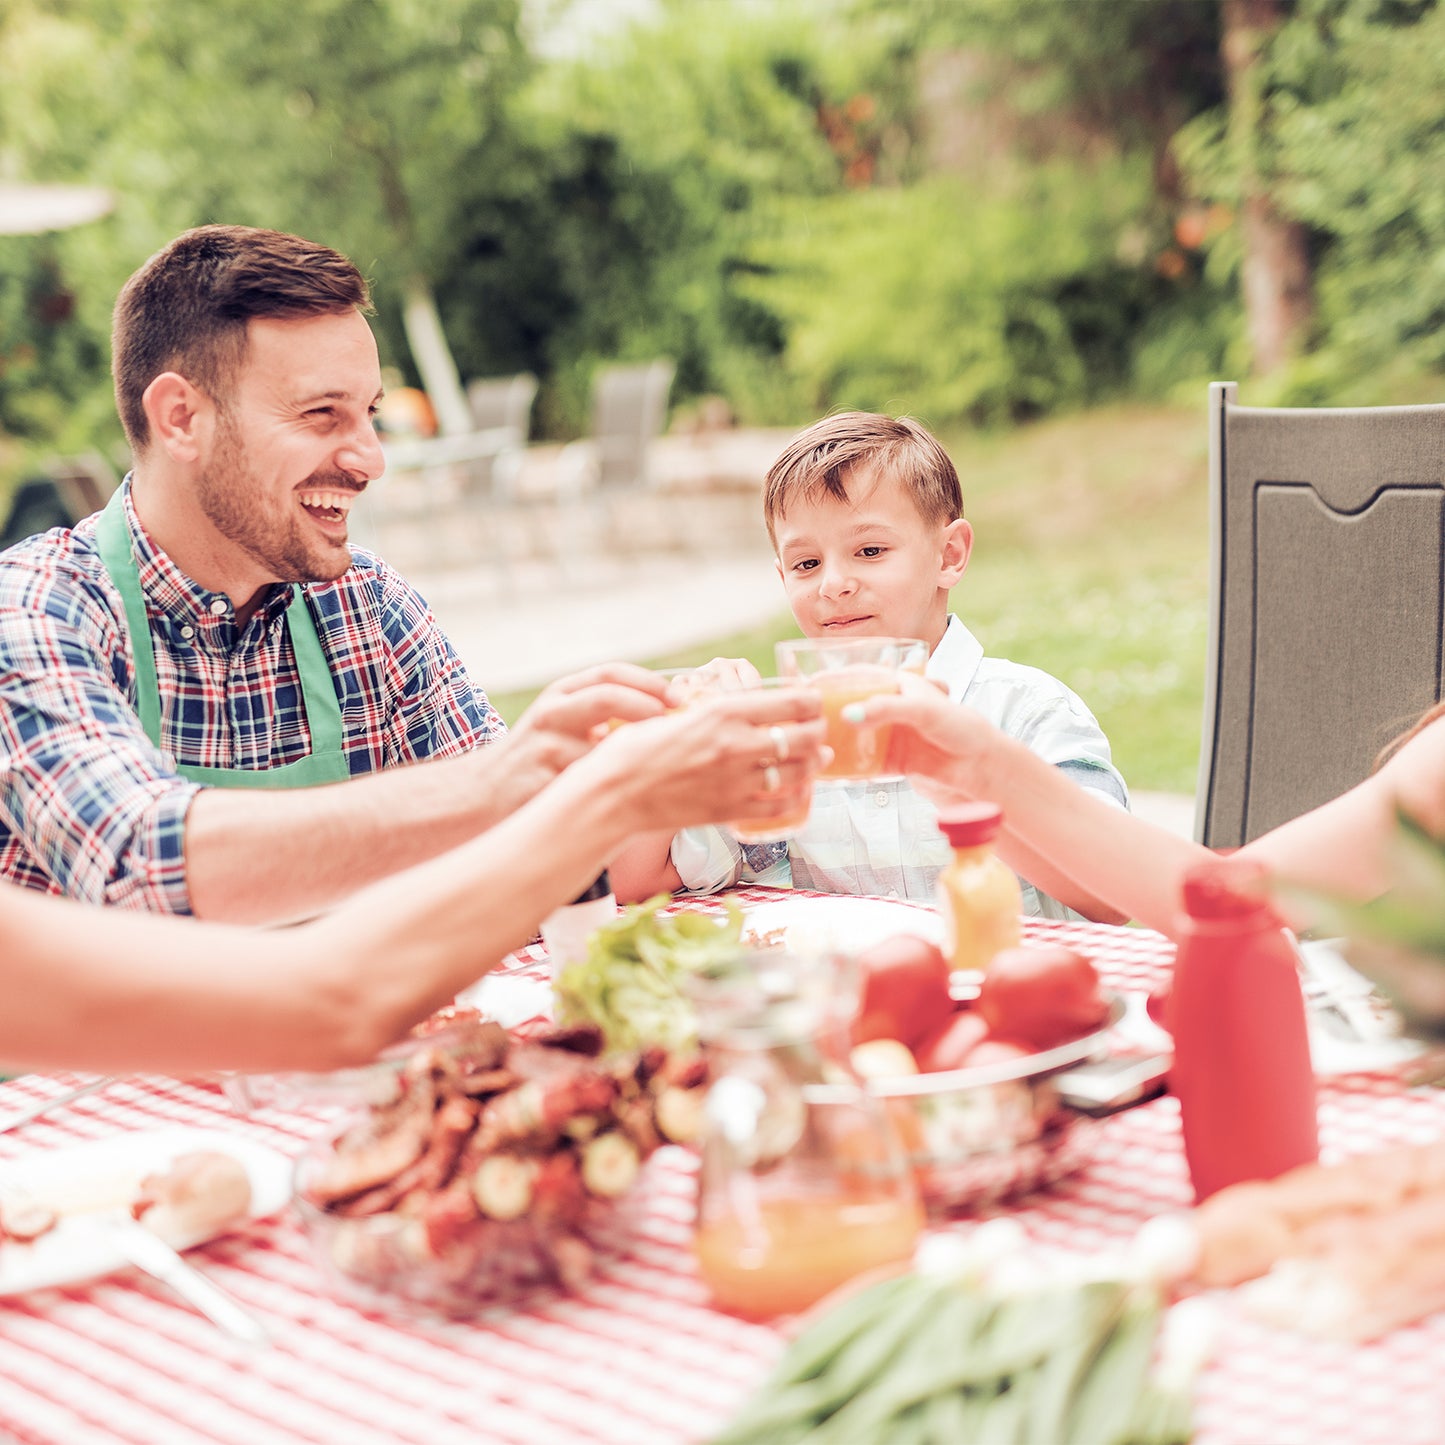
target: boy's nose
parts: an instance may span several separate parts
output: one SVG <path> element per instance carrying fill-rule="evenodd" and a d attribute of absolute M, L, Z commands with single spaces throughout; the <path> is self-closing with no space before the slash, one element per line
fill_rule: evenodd
<path fill-rule="evenodd" d="M 855 589 L 855 582 L 850 569 L 838 567 L 824 567 L 819 588 L 821 594 L 828 597 L 845 596 Z"/>

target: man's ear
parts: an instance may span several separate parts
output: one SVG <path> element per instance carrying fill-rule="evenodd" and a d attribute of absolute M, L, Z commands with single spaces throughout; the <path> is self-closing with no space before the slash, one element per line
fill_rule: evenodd
<path fill-rule="evenodd" d="M 950 588 L 960 580 L 968 564 L 973 544 L 973 528 L 967 520 L 960 518 L 950 523 L 944 530 L 939 583 L 941 587 Z"/>
<path fill-rule="evenodd" d="M 154 378 L 144 391 L 142 401 L 147 418 L 152 441 L 162 447 L 172 459 L 178 462 L 194 462 L 199 456 L 212 424 L 215 408 L 209 397 L 177 372 L 164 372 Z"/>

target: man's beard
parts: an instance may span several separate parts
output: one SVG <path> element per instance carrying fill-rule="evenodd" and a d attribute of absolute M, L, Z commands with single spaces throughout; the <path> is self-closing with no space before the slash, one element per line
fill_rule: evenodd
<path fill-rule="evenodd" d="M 334 581 L 352 564 L 349 549 L 307 535 L 303 518 L 288 509 L 287 500 L 268 495 L 254 480 L 242 436 L 229 412 L 222 408 L 215 447 L 210 464 L 197 476 L 197 501 L 209 521 L 227 539 L 282 582 Z M 320 488 L 355 491 L 355 481 L 343 474 L 329 471 L 313 473 L 306 482 Z"/>

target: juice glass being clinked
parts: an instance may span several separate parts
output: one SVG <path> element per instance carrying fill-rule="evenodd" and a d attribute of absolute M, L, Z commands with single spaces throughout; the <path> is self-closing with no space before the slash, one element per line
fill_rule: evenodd
<path fill-rule="evenodd" d="M 927 646 L 920 639 L 868 638 L 789 640 L 775 645 L 779 676 L 804 682 L 821 693 L 827 743 L 834 753 L 832 762 L 818 776 L 836 779 L 877 778 L 885 773 L 891 730 L 888 726 L 855 726 L 843 722 L 841 714 L 849 704 L 900 690 L 899 676 L 903 672 L 921 672 L 927 658 Z"/>

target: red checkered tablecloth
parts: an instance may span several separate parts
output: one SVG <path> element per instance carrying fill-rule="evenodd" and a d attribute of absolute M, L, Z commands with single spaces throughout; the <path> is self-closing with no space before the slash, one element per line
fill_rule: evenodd
<path fill-rule="evenodd" d="M 30 1445 L 215 1445 L 420 1445 L 561 1442 L 631 1445 L 702 1440 L 744 1399 L 781 1348 L 778 1332 L 712 1311 L 689 1254 L 695 1165 L 687 1152 L 665 1149 L 649 1166 L 647 1200 L 634 1241 L 583 1290 L 465 1322 L 403 1320 L 365 1313 L 331 1294 L 291 1213 L 255 1223 L 191 1254 L 192 1260 L 265 1322 L 275 1347 L 255 1354 L 235 1344 L 160 1287 L 129 1272 L 79 1286 L 0 1300 L 0 1436 Z M 1424 1445 L 1445 1439 L 1445 1315 L 1361 1349 L 1323 1344 L 1253 1324 L 1231 1310 L 1221 1352 L 1199 1383 L 1198 1445 Z M 1128 1238 L 1145 1218 L 1189 1203 L 1174 1102 L 1166 1098 L 1098 1124 L 1091 1162 L 1075 1178 L 1008 1209 L 1039 1242 L 1085 1253 Z M 160 1127 L 191 1125 L 245 1135 L 291 1155 L 334 1124 L 334 1114 L 267 1109 L 241 1118 L 213 1086 L 133 1077 L 0 1137 L 0 1166 L 78 1142 Z M 1319 1113 L 1327 1158 L 1445 1136 L 1445 1094 L 1356 1075 L 1322 1085 Z M 1167 973 L 1173 949 L 1147 931 L 1034 922 L 1028 934 L 1073 942 L 1094 957 L 1111 985 L 1142 988 Z M 0 1087 L 0 1117 L 70 1087 L 74 1079 L 29 1077 Z M 744 902 L 779 895 L 749 889 Z M 521 960 L 544 966 L 539 949 Z"/>

